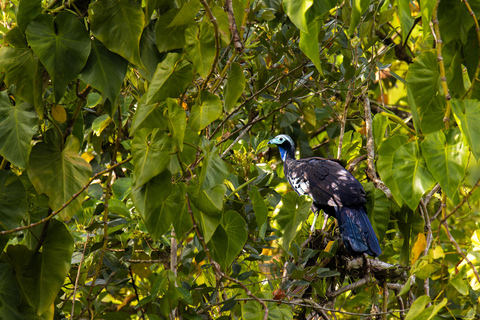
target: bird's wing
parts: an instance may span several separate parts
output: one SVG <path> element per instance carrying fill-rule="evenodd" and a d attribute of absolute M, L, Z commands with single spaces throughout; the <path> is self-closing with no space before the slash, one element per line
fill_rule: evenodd
<path fill-rule="evenodd" d="M 344 168 L 339 163 L 321 158 L 315 157 L 289 161 L 285 163 L 285 173 L 289 182 L 297 193 L 310 195 L 315 203 L 322 205 L 337 206 L 360 205 L 365 204 L 365 192 L 359 181 L 355 178 Z"/>

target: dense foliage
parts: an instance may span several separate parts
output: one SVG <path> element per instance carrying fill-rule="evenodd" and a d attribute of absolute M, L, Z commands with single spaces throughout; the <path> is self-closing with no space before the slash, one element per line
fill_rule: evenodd
<path fill-rule="evenodd" d="M 0 319 L 230 319 L 336 319 L 358 317 L 417 319 L 479 319 L 480 222 L 478 185 L 480 176 L 480 53 L 479 2 L 467 0 L 349 0 L 72 0 L 11 0 L 2 2 L 0 65 Z M 339 159 L 362 183 L 368 195 L 367 209 L 384 253 L 377 259 L 351 259 L 341 242 L 333 220 L 318 219 L 314 235 L 309 233 L 313 217 L 310 198 L 297 196 L 286 182 L 277 150 L 266 147 L 269 139 L 279 133 L 288 133 L 297 143 L 298 157 L 319 156 Z"/>

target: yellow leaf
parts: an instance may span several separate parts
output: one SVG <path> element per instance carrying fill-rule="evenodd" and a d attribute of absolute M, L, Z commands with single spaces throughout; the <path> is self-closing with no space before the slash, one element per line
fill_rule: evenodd
<path fill-rule="evenodd" d="M 329 242 L 325 248 L 324 251 L 329 252 L 330 252 L 331 249 L 333 244 L 336 242 L 334 241 L 329 241 Z"/>
<path fill-rule="evenodd" d="M 412 249 L 410 260 L 411 264 L 414 264 L 418 259 L 423 251 L 425 250 L 426 246 L 426 239 L 424 234 L 423 233 L 419 233 L 417 237 L 414 245 Z"/>
<path fill-rule="evenodd" d="M 66 122 L 67 118 L 66 112 L 64 108 L 63 107 L 59 105 L 54 105 L 56 106 L 53 106 L 51 111 L 53 119 L 60 123 L 62 123 Z"/>
<path fill-rule="evenodd" d="M 88 162 L 90 162 L 94 157 L 92 153 L 90 152 L 86 152 L 84 153 L 80 156 Z"/>
<path fill-rule="evenodd" d="M 441 246 L 436 246 L 433 250 L 433 258 L 436 259 L 440 259 L 445 257 L 444 251 L 443 250 Z"/>
<path fill-rule="evenodd" d="M 476 248 L 480 248 L 480 229 L 477 229 L 473 234 L 471 238 L 473 246 Z"/>

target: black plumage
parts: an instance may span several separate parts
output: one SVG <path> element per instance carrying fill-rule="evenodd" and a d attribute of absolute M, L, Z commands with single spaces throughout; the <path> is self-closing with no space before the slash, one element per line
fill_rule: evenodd
<path fill-rule="evenodd" d="M 295 148 L 293 140 L 289 136 L 281 134 L 268 142 L 278 146 L 284 165 L 284 173 L 290 185 L 300 195 L 309 195 L 313 201 L 312 210 L 317 214 L 320 209 L 337 219 L 342 239 L 350 255 L 356 256 L 366 253 L 377 258 L 382 253 L 376 236 L 367 215 L 365 205 L 366 201 L 365 192 L 359 181 L 338 162 L 318 157 L 305 158 L 299 160 L 295 160 Z"/>

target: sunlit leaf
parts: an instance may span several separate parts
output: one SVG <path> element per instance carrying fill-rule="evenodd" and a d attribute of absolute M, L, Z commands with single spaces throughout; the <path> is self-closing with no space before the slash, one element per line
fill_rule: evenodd
<path fill-rule="evenodd" d="M 453 110 L 461 131 L 463 135 L 467 141 L 476 159 L 480 159 L 480 144 L 477 142 L 480 141 L 480 102 L 477 100 L 470 100 L 468 99 L 463 101 L 459 100 L 451 99 L 451 105 Z"/>
<path fill-rule="evenodd" d="M 397 5 L 397 11 L 399 18 L 401 26 L 401 31 L 402 39 L 407 39 L 407 36 L 413 26 L 414 22 L 408 0 L 398 0 Z"/>
<path fill-rule="evenodd" d="M 426 240 L 424 233 L 419 233 L 415 241 L 415 244 L 413 245 L 410 260 L 410 264 L 412 264 L 413 265 L 424 251 L 427 245 Z"/>
<path fill-rule="evenodd" d="M 454 128 L 445 132 L 439 131 L 433 133 L 426 136 L 421 146 L 424 157 L 428 168 L 440 185 L 450 199 L 458 198 L 458 188 L 465 175 L 465 170 L 467 165 L 469 153 L 468 149 L 464 142 L 462 134 L 458 128 Z"/>
<path fill-rule="evenodd" d="M 323 73 L 320 61 L 320 55 L 319 51 L 320 51 L 318 40 L 318 36 L 321 26 L 321 21 L 315 18 L 307 24 L 307 31 L 305 32 L 301 31 L 300 35 L 300 39 L 299 46 L 300 48 L 305 54 L 314 64 L 317 69 L 321 74 Z"/>
<path fill-rule="evenodd" d="M 299 29 L 304 32 L 308 32 L 306 14 L 307 10 L 311 7 L 314 1 L 310 0 L 283 0 L 283 7 L 285 11 L 290 19 L 295 25 Z"/>
<path fill-rule="evenodd" d="M 52 142 L 41 142 L 36 144 L 33 148 L 30 155 L 30 166 L 28 170 L 28 175 L 37 192 L 47 194 L 49 198 L 49 205 L 52 210 L 57 210 L 65 203 L 87 183 L 91 175 L 92 170 L 90 165 L 78 154 L 79 148 L 79 143 L 77 138 L 72 135 L 68 137 L 63 149 Z M 65 219 L 71 217 L 81 205 L 83 199 L 82 194 L 68 205 L 65 209 L 60 212 L 60 216 Z"/>
<path fill-rule="evenodd" d="M 34 109 L 29 103 L 22 102 L 14 106 L 11 103 L 7 91 L 0 92 L 0 154 L 9 161 L 22 168 L 28 168 L 28 160 L 31 148 L 30 142 L 36 131 L 37 120 L 36 120 Z"/>
<path fill-rule="evenodd" d="M 170 28 L 174 27 L 191 23 L 195 22 L 194 21 L 195 16 L 198 14 L 200 6 L 200 1 L 198 0 L 190 0 L 190 1 L 184 4 L 180 9 L 172 21 L 166 28 Z"/>
<path fill-rule="evenodd" d="M 36 19 L 29 23 L 26 32 L 28 42 L 48 72 L 53 82 L 55 101 L 59 102 L 63 95 L 69 82 L 75 78 L 85 65 L 90 52 L 91 44 L 88 32 L 72 13 L 66 12 L 60 12 L 55 18 L 51 15 L 47 14 L 39 14 Z"/>
<path fill-rule="evenodd" d="M 410 308 L 410 309 L 407 314 L 405 320 L 412 320 L 416 319 L 416 316 L 420 314 L 431 300 L 427 295 L 423 295 L 423 296 L 418 297 L 413 303 Z"/>
<path fill-rule="evenodd" d="M 168 117 L 168 123 L 169 129 L 176 144 L 179 151 L 183 151 L 183 146 L 184 138 L 186 127 L 186 115 L 185 110 L 182 109 L 174 99 L 167 99 Z"/>
<path fill-rule="evenodd" d="M 254 210 L 258 228 L 260 229 L 262 226 L 266 221 L 268 214 L 268 208 L 260 194 L 257 187 L 253 185 L 249 191 L 249 195 L 251 199 L 252 203 L 253 209 Z"/>
<path fill-rule="evenodd" d="M 425 160 L 420 152 L 421 151 L 416 141 L 405 144 L 398 148 L 393 157 L 393 164 L 392 166 L 393 176 L 401 194 L 406 204 L 414 211 L 424 193 L 433 187 L 436 181 L 427 168 Z"/>

